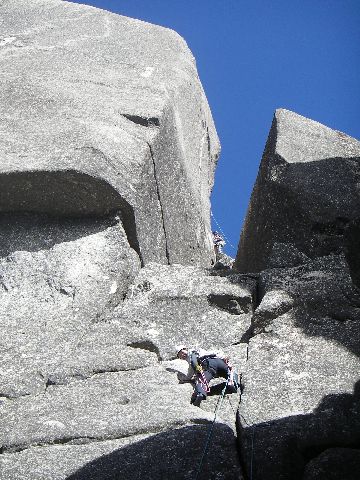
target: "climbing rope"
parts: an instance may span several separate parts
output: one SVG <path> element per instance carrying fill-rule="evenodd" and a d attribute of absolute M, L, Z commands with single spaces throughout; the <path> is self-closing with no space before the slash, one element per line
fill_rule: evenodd
<path fill-rule="evenodd" d="M 234 408 L 229 396 L 227 396 L 227 398 L 229 402 L 231 408 L 235 416 L 236 416 L 237 413 L 235 409 Z M 240 400 L 239 403 L 240 405 Z"/>
<path fill-rule="evenodd" d="M 239 413 L 239 415 L 243 420 L 248 427 L 251 428 L 251 448 L 250 465 L 250 469 L 249 480 L 252 480 L 253 476 L 253 467 L 254 447 L 254 443 L 255 429 L 254 425 L 249 425 L 249 424 L 246 420 L 243 415 Z"/>
<path fill-rule="evenodd" d="M 217 226 L 224 239 L 225 239 L 227 243 L 234 251 L 236 254 L 237 249 L 233 246 L 224 233 L 220 225 L 217 221 L 214 215 L 213 214 L 212 209 L 210 212 L 212 219 L 213 217 L 214 222 Z"/>
<path fill-rule="evenodd" d="M 208 448 L 209 446 L 213 431 L 217 416 L 217 414 L 222 404 L 223 400 L 224 399 L 227 386 L 228 386 L 229 378 L 228 378 L 222 391 L 217 403 L 214 413 L 214 417 L 213 421 L 210 426 L 209 431 L 205 445 L 197 471 L 196 476 L 195 474 L 194 480 L 198 479 L 201 472 L 201 468 Z"/>

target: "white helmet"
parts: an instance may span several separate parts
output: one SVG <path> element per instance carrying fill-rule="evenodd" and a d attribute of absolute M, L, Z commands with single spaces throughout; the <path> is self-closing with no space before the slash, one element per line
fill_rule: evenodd
<path fill-rule="evenodd" d="M 182 344 L 178 344 L 180 345 L 175 345 L 174 348 L 174 352 L 176 357 L 177 357 L 180 351 L 183 350 L 187 350 L 188 348 L 188 347 Z"/>

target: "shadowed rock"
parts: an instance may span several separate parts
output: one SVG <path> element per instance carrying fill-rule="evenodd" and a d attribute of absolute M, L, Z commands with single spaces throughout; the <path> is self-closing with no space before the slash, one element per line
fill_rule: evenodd
<path fill-rule="evenodd" d="M 313 258 L 331 254 L 338 254 L 346 250 L 345 230 L 347 225 L 359 218 L 360 206 L 360 195 L 358 187 L 360 171 L 360 142 L 340 132 L 331 129 L 287 110 L 277 110 L 273 121 L 241 236 L 235 267 L 242 272 L 258 272 L 271 266 L 293 266 L 307 261 L 307 257 Z"/>
<path fill-rule="evenodd" d="M 318 480 L 327 479 L 356 480 L 358 473 L 360 442 L 359 388 L 360 354 L 359 227 L 360 198 L 359 194 L 360 142 L 345 135 L 286 110 L 278 110 L 275 115 L 244 225 L 235 265 L 242 272 L 259 272 L 256 307 L 249 330 L 242 339 L 249 339 L 248 358 L 243 375 L 244 388 L 238 415 L 239 447 L 247 477 L 256 480 Z"/>
<path fill-rule="evenodd" d="M 323 480 L 327 479 L 346 480 L 356 480 L 358 476 L 360 446 L 359 381 L 352 392 L 325 395 L 313 411 L 308 413 L 292 412 L 278 418 L 256 419 L 240 413 L 238 421 L 239 429 L 239 440 L 242 451 L 242 458 L 246 473 L 249 477 L 255 480 Z"/>
<path fill-rule="evenodd" d="M 105 480 L 149 478 L 153 480 L 160 479 L 190 480 L 195 478 L 208 434 L 209 424 L 187 426 L 151 435 L 139 435 L 122 439 L 97 442 L 88 439 L 87 444 L 71 444 L 34 448 L 10 455 L 8 459 L 0 459 L 4 479 L 16 478 L 21 476 L 22 480 L 33 480 L 35 476 L 39 480 Z M 225 480 L 242 480 L 238 459 L 234 453 L 234 435 L 227 425 L 215 425 L 211 448 L 205 458 L 198 478 L 210 480 L 221 478 Z"/>

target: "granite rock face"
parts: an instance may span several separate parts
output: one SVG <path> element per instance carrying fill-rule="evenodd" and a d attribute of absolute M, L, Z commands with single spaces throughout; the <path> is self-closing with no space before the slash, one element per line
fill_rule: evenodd
<path fill-rule="evenodd" d="M 220 347 L 233 361 L 237 369 L 244 370 L 247 357 L 247 345 L 238 343 L 250 326 L 256 281 L 250 277 L 229 271 L 221 272 L 186 266 L 151 264 L 141 270 L 128 289 L 124 301 L 114 308 L 109 307 L 92 321 L 69 315 L 67 321 L 43 323 L 31 328 L 38 342 L 25 331 L 26 336 L 18 335 L 14 325 L 7 339 L 8 364 L 11 369 L 10 355 L 18 354 L 28 368 L 16 366 L 3 377 L 2 392 L 0 428 L 0 479 L 7 480 L 18 478 L 93 479 L 137 478 L 147 472 L 149 478 L 193 478 L 196 473 L 216 407 L 218 390 L 199 408 L 190 405 L 192 386 L 182 380 L 186 362 L 174 359 L 174 342 Z M 240 397 L 234 393 L 221 409 L 213 434 L 211 450 L 206 457 L 200 478 L 242 479 L 235 439 L 235 414 Z"/>
<path fill-rule="evenodd" d="M 27 211 L 56 215 L 104 215 L 117 212 L 121 215 L 128 240 L 143 262 L 177 263 L 209 265 L 214 256 L 211 242 L 209 214 L 209 194 L 212 187 L 214 171 L 219 152 L 219 144 L 209 108 L 197 75 L 195 62 L 183 39 L 173 31 L 90 7 L 57 0 L 1 1 L 0 60 L 2 72 L 0 90 L 0 142 L 1 146 L 0 179 L 0 212 Z"/>
<path fill-rule="evenodd" d="M 247 217 L 234 269 L 228 256 L 215 257 L 210 235 L 209 198 L 219 146 L 209 109 L 197 75 L 194 60 L 182 38 L 170 30 L 80 5 L 58 0 L 1 1 L 0 61 L 2 66 L 0 97 L 0 354 L 0 480 L 60 480 L 161 479 L 284 480 L 355 479 L 359 464 L 360 438 L 360 371 L 359 142 L 286 110 L 276 112 Z M 175 343 L 222 349 L 242 373 L 243 393 L 227 395 L 215 422 L 209 449 L 199 472 L 199 463 L 209 435 L 223 382 L 214 385 L 200 409 L 189 404 L 193 386 L 185 378 L 187 363 L 175 358 Z"/>
<path fill-rule="evenodd" d="M 253 317 L 252 336 L 249 342 L 248 360 L 244 374 L 245 387 L 241 405 L 242 445 L 243 458 L 249 470 L 250 445 L 254 445 L 257 461 L 253 473 L 253 478 L 264 479 L 301 479 L 304 469 L 309 462 L 328 447 L 357 447 L 360 430 L 360 399 L 358 389 L 360 366 L 360 342 L 359 333 L 360 311 L 360 292 L 352 282 L 344 257 L 329 256 L 291 269 L 274 269 L 261 272 L 260 281 L 264 295 Z M 338 476 L 345 479 L 352 477 Z"/>
<path fill-rule="evenodd" d="M 193 387 L 184 377 L 186 362 L 174 359 L 174 343 L 222 348 L 238 369 L 243 369 L 247 359 L 247 344 L 240 341 L 251 325 L 257 279 L 222 268 L 211 270 L 215 257 L 210 232 L 209 198 L 220 145 L 196 70 L 195 62 L 184 41 L 173 31 L 92 8 L 59 0 L 1 1 L 0 61 L 2 66 L 0 97 L 0 353 L 0 480 L 130 479 L 195 478 L 207 439 L 222 384 L 216 385 L 200 409 L 189 404 Z M 236 443 L 235 414 L 240 397 L 235 393 L 226 399 L 214 427 L 210 451 L 204 458 L 199 478 L 232 480 L 242 478 Z"/>
<path fill-rule="evenodd" d="M 346 252 L 353 263 L 358 263 L 358 225 L 360 213 L 360 142 L 342 133 L 286 110 L 277 110 L 273 121 L 241 236 L 235 267 L 242 272 L 258 272 L 269 267 L 294 266 L 304 262 L 306 257 L 313 258 L 321 256 Z"/>
<path fill-rule="evenodd" d="M 241 338 L 250 327 L 253 310 L 253 300 L 255 293 L 256 281 L 251 278 L 225 270 L 225 276 L 218 275 L 216 271 L 209 272 L 200 268 L 176 265 L 170 266 L 162 266 L 158 264 L 150 264 L 141 270 L 130 289 L 125 301 L 115 308 L 111 315 L 117 322 L 131 326 L 133 332 L 137 329 L 140 333 L 138 342 L 151 345 L 161 359 L 171 359 L 174 355 L 174 346 L 183 343 L 189 345 L 206 345 L 210 348 L 224 348 L 230 345 L 240 343 Z M 169 345 L 169 338 L 173 343 Z"/>
<path fill-rule="evenodd" d="M 257 304 L 247 336 L 249 340 L 248 357 L 243 377 L 244 389 L 238 415 L 238 433 L 239 449 L 247 478 L 258 480 L 310 480 L 330 478 L 342 480 L 354 480 L 359 474 L 360 430 L 360 305 L 358 250 L 358 219 L 360 214 L 358 182 L 360 142 L 290 112 L 279 110 L 276 114 L 252 197 L 239 248 L 236 264 L 241 271 L 258 271 Z"/>

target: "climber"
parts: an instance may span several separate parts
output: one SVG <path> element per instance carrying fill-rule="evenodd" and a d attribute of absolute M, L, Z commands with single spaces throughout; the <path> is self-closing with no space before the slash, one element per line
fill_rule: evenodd
<path fill-rule="evenodd" d="M 213 239 L 215 254 L 217 255 L 220 253 L 222 253 L 222 250 L 226 243 L 223 237 L 217 231 L 213 231 L 212 233 L 213 235 Z"/>
<path fill-rule="evenodd" d="M 195 378 L 195 388 L 190 402 L 195 406 L 200 406 L 202 400 L 206 399 L 207 395 L 210 391 L 209 384 L 213 378 L 224 377 L 227 381 L 227 393 L 237 393 L 239 386 L 238 374 L 234 370 L 233 366 L 229 363 L 229 359 L 220 352 L 216 351 L 208 351 L 201 349 L 190 349 L 186 346 L 178 346 L 176 349 L 178 359 L 186 360 L 189 364 L 189 370 L 188 377 L 190 380 Z"/>

